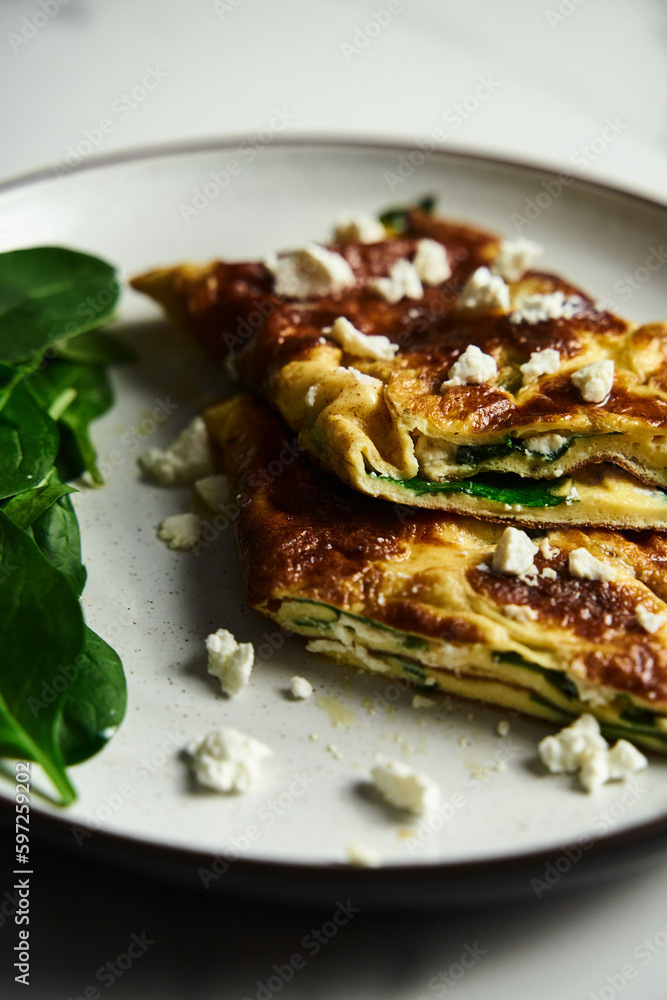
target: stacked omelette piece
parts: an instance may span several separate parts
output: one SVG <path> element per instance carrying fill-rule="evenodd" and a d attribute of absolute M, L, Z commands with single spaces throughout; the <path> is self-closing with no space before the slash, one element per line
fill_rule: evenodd
<path fill-rule="evenodd" d="M 239 514 L 234 527 L 249 605 L 282 627 L 310 638 L 309 648 L 350 665 L 565 724 L 588 712 L 597 718 L 604 734 L 663 751 L 667 748 L 667 325 L 636 326 L 597 307 L 588 295 L 559 277 L 532 269 L 539 249 L 527 240 L 503 241 L 490 232 L 442 220 L 428 202 L 375 219 L 348 217 L 327 246 L 312 244 L 261 263 L 218 262 L 157 270 L 134 279 L 133 286 L 157 300 L 215 359 L 225 359 L 247 391 L 211 406 L 204 415 L 212 442 L 228 473 Z"/>

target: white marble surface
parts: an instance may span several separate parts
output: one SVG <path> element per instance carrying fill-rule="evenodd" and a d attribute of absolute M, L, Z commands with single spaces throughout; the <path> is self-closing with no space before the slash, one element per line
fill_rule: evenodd
<path fill-rule="evenodd" d="M 441 128 L 445 144 L 579 172 L 667 202 L 665 50 L 667 39 L 665 5 L 656 0 L 469 0 L 464 4 L 426 0 L 402 0 L 384 27 L 364 29 L 389 3 L 226 0 L 68 0 L 3 0 L 0 10 L 0 61 L 1 107 L 0 180 L 62 162 L 71 147 L 87 156 L 86 142 L 106 154 L 147 144 L 217 135 L 254 135 L 278 112 L 288 121 L 281 133 L 428 139 Z M 360 914 L 275 994 L 288 998 L 416 1000 L 452 995 L 461 1000 L 496 997 L 518 1000 L 609 1000 L 619 994 L 632 1000 L 664 1000 L 667 962 L 667 863 L 645 874 L 577 894 L 453 914 L 415 916 Z M 91 869 L 61 866 L 57 855 L 44 852 L 40 891 L 36 896 L 32 997 L 80 997 L 91 983 L 117 997 L 206 1000 L 266 996 L 259 988 L 299 947 L 304 934 L 327 919 L 327 914 L 291 913 L 173 894 Z M 126 950 L 132 932 L 155 941 L 122 977 L 102 984 L 95 971 Z M 446 991 L 434 979 L 477 942 L 484 955 Z M 24 995 L 12 989 L 9 923 L 0 926 L 2 996 Z M 653 940 L 653 956 L 641 943 Z"/>

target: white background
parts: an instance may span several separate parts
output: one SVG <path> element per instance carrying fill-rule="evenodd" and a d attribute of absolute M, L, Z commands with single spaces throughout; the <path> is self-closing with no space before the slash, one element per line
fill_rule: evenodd
<path fill-rule="evenodd" d="M 278 110 L 290 121 L 283 133 L 426 139 L 442 128 L 446 145 L 575 171 L 667 202 L 667 88 L 665 84 L 666 6 L 658 0 L 469 0 L 465 3 L 405 0 L 380 30 L 366 26 L 387 3 L 244 0 L 113 0 L 43 1 L 49 16 L 32 0 L 4 0 L 0 6 L 0 180 L 41 168 L 55 170 L 73 148 L 86 156 L 88 142 L 102 154 L 186 138 L 257 133 Z M 410 916 L 360 913 L 276 995 L 288 998 L 415 1000 L 445 995 L 464 1000 L 498 997 L 520 1000 L 607 1000 L 621 993 L 632 1000 L 665 1000 L 667 947 L 645 963 L 635 949 L 667 928 L 667 863 L 644 874 L 581 893 L 461 912 Z M 329 916 L 216 901 L 157 888 L 92 868 L 73 868 L 45 850 L 34 900 L 34 984 L 16 996 L 81 997 L 100 966 L 125 951 L 133 932 L 156 941 L 112 987 L 114 998 L 254 998 L 275 964 L 284 964 L 307 932 Z M 428 983 L 476 942 L 485 954 L 446 995 Z M 3 952 L 2 985 L 8 984 L 13 927 L 0 925 Z M 637 975 L 624 984 L 619 972 L 629 962 Z M 133 92 L 150 72 L 153 89 Z"/>

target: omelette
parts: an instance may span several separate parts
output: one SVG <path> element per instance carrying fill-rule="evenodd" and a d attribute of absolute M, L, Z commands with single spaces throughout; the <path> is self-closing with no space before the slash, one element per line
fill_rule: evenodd
<path fill-rule="evenodd" d="M 312 244 L 263 262 L 191 264 L 153 271 L 133 279 L 133 286 L 154 298 L 215 358 L 230 355 L 235 374 L 248 387 L 264 397 L 298 435 L 299 445 L 317 465 L 361 493 L 403 504 L 536 527 L 587 525 L 638 529 L 667 527 L 667 323 L 638 326 L 597 306 L 589 295 L 560 277 L 533 269 L 539 248 L 527 240 L 503 240 L 491 232 L 435 217 L 430 203 L 388 213 L 375 227 L 350 220 L 328 245 Z"/>
<path fill-rule="evenodd" d="M 667 749 L 667 537 L 656 533 L 558 527 L 544 533 L 448 513 L 405 507 L 361 495 L 317 468 L 292 446 L 290 431 L 266 405 L 246 393 L 210 406 L 204 415 L 211 439 L 228 473 L 238 515 L 235 522 L 236 542 L 249 606 L 290 632 L 308 637 L 308 648 L 349 666 L 408 681 L 427 692 L 439 690 L 563 724 L 586 712 L 594 715 L 608 738 L 623 737 L 658 751 Z"/>

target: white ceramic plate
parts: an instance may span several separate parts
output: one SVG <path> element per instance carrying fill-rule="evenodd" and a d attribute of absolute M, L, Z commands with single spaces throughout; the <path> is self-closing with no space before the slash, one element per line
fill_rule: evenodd
<path fill-rule="evenodd" d="M 88 576 L 84 599 L 88 621 L 121 653 L 128 679 L 130 705 L 121 729 L 102 754 L 71 771 L 81 797 L 66 813 L 34 799 L 33 814 L 72 845 L 88 841 L 86 831 L 101 828 L 112 851 L 154 853 L 167 862 L 240 855 L 236 873 L 248 862 L 263 862 L 254 874 L 290 867 L 291 872 L 321 873 L 324 866 L 345 864 L 347 844 L 359 840 L 381 852 L 386 866 L 372 877 L 390 879 L 391 871 L 441 873 L 468 865 L 472 874 L 530 857 L 538 876 L 541 856 L 557 856 L 564 844 L 608 842 L 609 833 L 639 843 L 649 824 L 665 820 L 667 762 L 657 758 L 631 789 L 611 783 L 594 798 L 581 792 L 572 776 L 546 776 L 537 762 L 536 745 L 547 728 L 512 716 L 509 738 L 498 737 L 497 723 L 508 714 L 447 700 L 429 711 L 411 709 L 411 694 L 384 680 L 350 673 L 306 651 L 300 638 L 284 639 L 274 626 L 245 609 L 229 526 L 199 556 L 169 552 L 156 538 L 155 527 L 166 515 L 192 509 L 190 490 L 163 490 L 142 482 L 135 459 L 141 449 L 165 445 L 216 391 L 219 376 L 165 324 L 150 303 L 128 290 L 115 325 L 137 348 L 140 361 L 116 372 L 117 405 L 93 430 L 108 485 L 76 496 Z M 273 250 L 327 237 L 341 209 L 376 210 L 434 192 L 441 212 L 515 235 L 520 232 L 545 244 L 543 268 L 561 272 L 638 321 L 667 317 L 667 298 L 662 260 L 666 210 L 634 197 L 580 182 L 566 184 L 532 168 L 440 153 L 424 157 L 401 148 L 322 143 L 276 145 L 260 150 L 251 162 L 232 142 L 101 161 L 63 178 L 39 176 L 0 190 L 3 248 L 58 243 L 96 253 L 118 264 L 125 277 L 156 265 L 192 259 L 261 257 Z M 222 724 L 230 724 L 267 742 L 275 752 L 255 789 L 240 797 L 195 790 L 179 751 L 187 740 Z M 438 817 L 420 824 L 386 809 L 368 789 L 369 770 L 378 751 L 407 761 L 439 781 L 445 803 Z M 203 637 L 221 626 L 254 643 L 260 656 L 249 687 L 237 698 L 225 700 L 207 671 Z M 290 677 L 297 672 L 311 679 L 317 694 L 304 703 L 285 696 Z"/>

